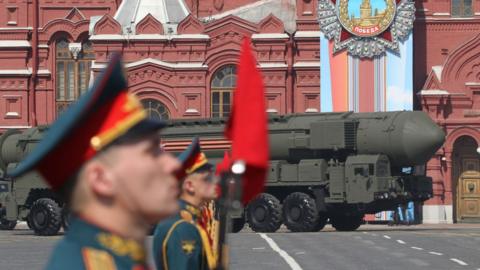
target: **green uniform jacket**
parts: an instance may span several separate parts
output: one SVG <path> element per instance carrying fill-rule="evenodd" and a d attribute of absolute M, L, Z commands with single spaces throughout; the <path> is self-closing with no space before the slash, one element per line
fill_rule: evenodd
<path fill-rule="evenodd" d="M 213 269 L 215 261 L 213 257 L 211 247 L 205 231 L 198 223 L 198 219 L 200 215 L 199 209 L 181 200 L 180 205 L 181 210 L 177 215 L 159 224 L 155 229 L 153 241 L 153 255 L 157 270 L 182 270 Z"/>
<path fill-rule="evenodd" d="M 48 270 L 84 270 L 108 270 L 112 269 L 119 270 L 144 270 L 148 269 L 146 262 L 146 255 L 144 247 L 134 240 L 126 239 L 102 229 L 76 217 L 75 217 L 66 235 L 55 248 L 46 268 Z"/>

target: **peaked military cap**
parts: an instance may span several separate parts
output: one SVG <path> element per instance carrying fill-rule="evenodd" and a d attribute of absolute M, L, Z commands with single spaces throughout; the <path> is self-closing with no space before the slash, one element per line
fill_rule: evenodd
<path fill-rule="evenodd" d="M 84 163 L 93 157 L 100 151 L 113 143 L 136 138 L 159 130 L 166 125 L 163 121 L 150 119 L 137 97 L 129 93 L 120 55 L 114 54 L 106 67 L 90 89 L 65 111 L 49 129 L 44 138 L 29 156 L 11 173 L 11 177 L 17 177 L 35 168 L 55 191 L 62 188 L 66 181 L 78 171 Z"/>
<path fill-rule="evenodd" d="M 177 157 L 180 161 L 182 165 L 177 174 L 177 178 L 181 179 L 187 175 L 192 173 L 199 172 L 212 169 L 213 165 L 209 163 L 205 154 L 201 150 L 199 138 L 195 136 L 188 148 Z"/>

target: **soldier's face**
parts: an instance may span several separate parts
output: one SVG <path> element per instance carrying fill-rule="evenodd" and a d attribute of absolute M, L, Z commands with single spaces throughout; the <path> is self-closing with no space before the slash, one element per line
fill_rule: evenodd
<path fill-rule="evenodd" d="M 193 177 L 192 181 L 194 194 L 199 199 L 206 202 L 217 198 L 216 189 L 216 183 L 218 183 L 214 180 L 216 179 L 212 172 L 202 172 L 200 173 L 196 173 L 192 175 Z"/>
<path fill-rule="evenodd" d="M 157 135 L 132 144 L 119 146 L 115 153 L 115 164 L 111 167 L 116 182 L 115 193 L 116 200 L 126 209 L 140 216 L 151 223 L 155 223 L 162 219 L 175 213 L 178 209 L 177 197 L 179 192 L 177 180 L 173 174 L 180 166 L 179 161 L 170 154 L 163 151 L 160 146 L 160 142 Z"/>

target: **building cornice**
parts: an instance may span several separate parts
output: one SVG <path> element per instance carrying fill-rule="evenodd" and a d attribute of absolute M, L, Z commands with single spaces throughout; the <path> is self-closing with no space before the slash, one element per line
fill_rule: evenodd
<path fill-rule="evenodd" d="M 149 34 L 130 35 L 110 34 L 100 34 L 98 35 L 91 35 L 89 39 L 93 41 L 129 41 L 133 40 L 138 41 L 143 40 L 141 41 L 158 40 L 175 40 L 175 39 L 179 40 L 186 39 L 205 40 L 209 40 L 210 36 L 202 34 L 189 34 L 171 35 Z"/>
<path fill-rule="evenodd" d="M 294 39 L 313 38 L 320 38 L 321 32 L 319 31 L 296 31 L 294 37 L 296 38 Z"/>
<path fill-rule="evenodd" d="M 138 61 L 132 62 L 125 64 L 126 69 L 131 68 L 132 68 L 147 64 L 151 64 L 165 67 L 173 69 L 205 69 L 209 67 L 201 62 L 185 62 L 171 63 L 151 58 L 147 58 Z M 92 64 L 92 68 L 95 69 L 101 69 L 106 67 L 106 64 L 102 63 L 97 63 L 93 62 Z"/>
<path fill-rule="evenodd" d="M 0 40 L 0 48 L 26 48 L 31 47 L 31 43 L 25 40 Z"/>
<path fill-rule="evenodd" d="M 252 36 L 252 40 L 256 40 L 271 39 L 289 39 L 289 35 L 285 33 L 262 33 L 260 34 L 253 34 Z"/>

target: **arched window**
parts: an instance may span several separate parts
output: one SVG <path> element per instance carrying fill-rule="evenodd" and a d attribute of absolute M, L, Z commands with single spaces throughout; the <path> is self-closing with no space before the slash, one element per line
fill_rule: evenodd
<path fill-rule="evenodd" d="M 215 72 L 211 84 L 211 117 L 227 117 L 230 112 L 233 91 L 236 86 L 237 74 L 236 65 L 228 65 L 224 66 Z"/>
<path fill-rule="evenodd" d="M 90 78 L 90 73 L 91 63 L 95 58 L 91 42 L 75 43 L 70 43 L 65 39 L 61 39 L 56 42 L 56 110 L 58 115 L 62 112 L 73 102 L 88 90 Z"/>
<path fill-rule="evenodd" d="M 167 108 L 163 103 L 154 99 L 143 99 L 145 100 L 141 100 L 141 102 L 147 112 L 147 113 L 150 118 L 166 120 L 170 118 L 168 109 Z"/>
<path fill-rule="evenodd" d="M 472 0 L 452 0 L 451 2 L 452 6 L 451 15 L 454 17 L 473 17 Z"/>

